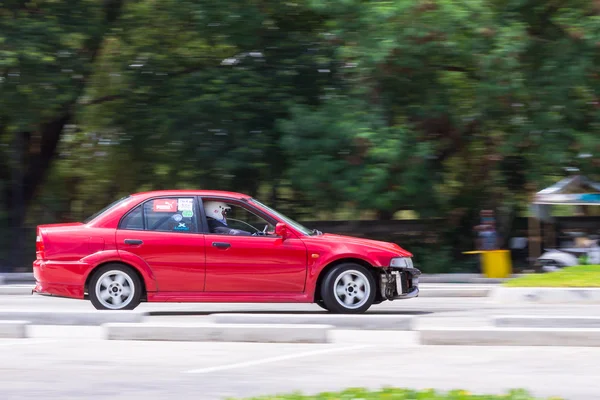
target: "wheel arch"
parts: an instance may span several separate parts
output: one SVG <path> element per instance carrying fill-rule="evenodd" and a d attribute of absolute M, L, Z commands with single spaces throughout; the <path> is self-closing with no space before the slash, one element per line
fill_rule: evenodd
<path fill-rule="evenodd" d="M 380 268 L 374 266 L 370 263 L 362 259 L 354 257 L 344 257 L 333 261 L 327 264 L 320 272 L 318 276 L 316 281 L 315 288 L 313 296 L 313 302 L 317 302 L 321 300 L 321 287 L 323 280 L 327 273 L 340 264 L 351 263 L 357 264 L 362 266 L 366 268 L 372 275 L 375 281 L 376 298 L 380 297 L 379 296 L 379 277 L 378 272 Z"/>
<path fill-rule="evenodd" d="M 107 265 L 112 264 L 116 264 L 128 267 L 132 269 L 139 279 L 141 284 L 141 301 L 147 301 L 147 290 L 145 278 L 139 269 L 135 266 L 131 264 L 121 261 L 110 260 L 101 263 L 94 267 L 88 274 L 85 281 L 84 286 L 84 298 L 88 299 L 89 295 L 89 284 L 92 277 L 97 270 Z"/>

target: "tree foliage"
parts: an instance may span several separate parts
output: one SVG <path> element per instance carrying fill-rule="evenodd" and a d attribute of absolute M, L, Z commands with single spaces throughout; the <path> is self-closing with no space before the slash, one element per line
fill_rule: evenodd
<path fill-rule="evenodd" d="M 315 220 L 319 212 L 332 210 L 371 211 L 380 218 L 392 218 L 398 210 L 412 210 L 422 217 L 447 217 L 453 246 L 464 247 L 478 207 L 503 207 L 514 212 L 524 209 L 531 193 L 560 178 L 570 166 L 594 178 L 600 168 L 599 101 L 600 8 L 597 1 L 481 0 L 402 0 L 393 2 L 346 0 L 244 1 L 168 0 L 50 1 L 5 1 L 0 6 L 0 214 L 12 229 L 59 220 L 80 220 L 124 193 L 159 188 L 210 188 L 243 191 L 263 198 L 295 215 Z M 16 234 L 14 244 L 5 239 L 3 248 L 23 248 L 22 236 Z"/>

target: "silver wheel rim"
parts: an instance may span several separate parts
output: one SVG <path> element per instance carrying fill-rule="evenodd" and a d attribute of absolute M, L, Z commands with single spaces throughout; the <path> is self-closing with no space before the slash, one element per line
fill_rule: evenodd
<path fill-rule="evenodd" d="M 95 289 L 96 296 L 101 304 L 108 309 L 121 309 L 127 306 L 132 300 L 135 293 L 135 289 L 133 281 L 129 275 L 119 270 L 110 270 L 112 271 L 105 272 L 97 281 Z"/>
<path fill-rule="evenodd" d="M 370 293 L 370 285 L 366 276 L 362 273 L 356 270 L 349 270 L 343 272 L 336 278 L 333 289 L 335 298 L 339 304 L 348 309 L 356 309 L 361 307 L 368 301 Z"/>

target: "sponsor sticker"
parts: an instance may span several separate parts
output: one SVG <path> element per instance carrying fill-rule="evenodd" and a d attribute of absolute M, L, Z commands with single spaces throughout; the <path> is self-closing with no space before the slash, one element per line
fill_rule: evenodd
<path fill-rule="evenodd" d="M 183 218 L 181 214 L 175 214 L 171 217 L 177 222 L 180 222 Z"/>
<path fill-rule="evenodd" d="M 186 210 L 182 212 L 183 217 L 189 218 L 193 217 L 193 211 L 191 210 Z"/>
<path fill-rule="evenodd" d="M 173 199 L 159 199 L 153 201 L 153 211 L 158 212 L 175 212 L 176 210 L 177 204 L 177 200 Z"/>
<path fill-rule="evenodd" d="M 178 210 L 181 211 L 192 211 L 193 209 L 193 199 L 187 198 L 182 198 L 178 199 Z"/>
<path fill-rule="evenodd" d="M 184 223 L 179 223 L 177 227 L 173 228 L 176 230 L 181 231 L 188 231 L 189 229 L 189 227 Z"/>

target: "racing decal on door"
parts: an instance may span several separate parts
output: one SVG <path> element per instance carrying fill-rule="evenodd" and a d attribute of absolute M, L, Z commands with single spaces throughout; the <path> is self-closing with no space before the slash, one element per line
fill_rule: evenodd
<path fill-rule="evenodd" d="M 175 199 L 160 199 L 158 200 L 154 200 L 153 203 L 153 211 L 156 212 L 173 212 L 177 211 L 177 200 Z"/>

